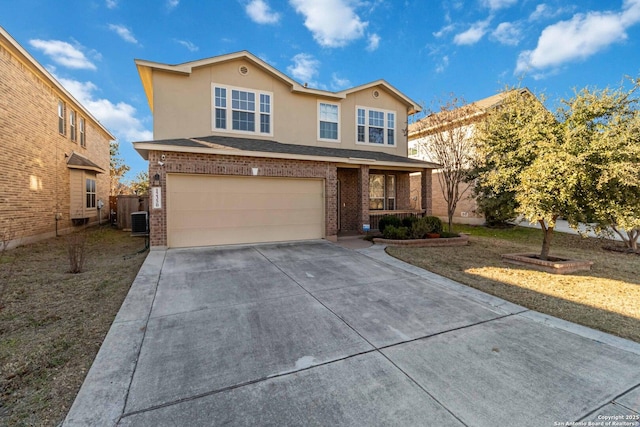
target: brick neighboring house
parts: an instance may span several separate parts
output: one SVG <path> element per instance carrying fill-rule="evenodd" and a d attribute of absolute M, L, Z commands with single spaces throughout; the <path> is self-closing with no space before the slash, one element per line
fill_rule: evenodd
<path fill-rule="evenodd" d="M 429 126 L 429 116 L 417 122 L 410 125 L 408 135 L 409 157 L 426 161 L 434 161 L 423 144 L 424 139 L 442 130 L 437 126 Z M 472 137 L 476 125 L 484 119 L 488 111 L 499 106 L 505 98 L 505 93 L 500 93 L 475 102 L 469 105 L 472 107 L 468 113 L 468 117 L 460 118 L 460 127 L 467 128 L 466 134 Z M 484 224 L 484 216 L 477 212 L 477 203 L 471 195 L 471 184 L 461 183 L 459 187 L 459 192 L 466 191 L 456 207 L 453 222 L 469 224 Z M 438 170 L 434 170 L 432 180 L 432 213 L 446 221 L 448 217 L 447 206 L 440 183 Z M 414 204 L 420 204 L 420 177 L 413 174 L 411 178 L 411 192 Z M 520 93 L 534 96 L 528 89 L 524 88 Z"/>
<path fill-rule="evenodd" d="M 80 224 L 98 222 L 98 201 L 103 201 L 107 207 L 101 211 L 104 218 L 108 217 L 110 141 L 115 138 L 41 65 L 0 26 L 0 145 L 5 159 L 0 170 L 0 236 L 9 237 L 8 248 L 72 231 Z"/>
<path fill-rule="evenodd" d="M 433 164 L 408 158 L 406 131 L 407 116 L 420 110 L 417 104 L 383 80 L 336 92 L 313 89 L 298 83 L 250 53 L 244 51 L 176 65 L 135 60 L 154 119 L 154 141 L 133 143 L 136 150 L 148 161 L 152 196 L 150 216 L 151 247 L 180 247 L 298 240 L 320 238 L 335 240 L 338 233 L 361 232 L 368 227 L 374 228 L 378 217 L 384 213 L 419 214 L 430 211 L 430 181 Z M 411 172 L 420 172 L 423 204 L 417 209 L 411 208 L 409 178 Z"/>

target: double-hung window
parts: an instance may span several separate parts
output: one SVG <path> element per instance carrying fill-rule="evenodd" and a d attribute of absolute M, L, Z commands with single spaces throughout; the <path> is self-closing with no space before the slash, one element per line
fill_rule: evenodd
<path fill-rule="evenodd" d="M 76 122 L 76 113 L 74 110 L 70 110 L 69 115 L 69 121 L 70 139 L 75 142 L 77 137 Z"/>
<path fill-rule="evenodd" d="M 66 135 L 65 111 L 66 109 L 65 103 L 62 100 L 58 100 L 58 110 L 57 108 L 58 115 L 58 130 L 61 135 Z"/>
<path fill-rule="evenodd" d="M 86 130 L 85 126 L 86 126 L 84 117 L 80 117 L 79 120 L 79 128 L 80 144 L 82 147 L 86 147 Z"/>
<path fill-rule="evenodd" d="M 369 178 L 369 206 L 370 210 L 396 210 L 396 179 L 395 175 L 371 174 Z"/>
<path fill-rule="evenodd" d="M 213 130 L 222 131 L 247 133 L 272 135 L 272 94 L 267 92 L 263 92 L 240 88 L 222 86 L 213 84 Z"/>
<path fill-rule="evenodd" d="M 318 139 L 336 142 L 340 142 L 339 133 L 339 105 L 329 103 L 319 102 L 318 107 L 319 124 L 318 127 Z"/>
<path fill-rule="evenodd" d="M 94 179 L 86 178 L 86 192 L 85 190 L 86 197 L 86 209 L 96 208 L 96 180 Z"/>
<path fill-rule="evenodd" d="M 357 112 L 356 116 L 357 124 L 357 143 L 362 144 L 367 144 L 383 146 L 395 146 L 395 121 L 396 113 L 392 111 L 380 110 L 363 107 L 357 107 Z"/>

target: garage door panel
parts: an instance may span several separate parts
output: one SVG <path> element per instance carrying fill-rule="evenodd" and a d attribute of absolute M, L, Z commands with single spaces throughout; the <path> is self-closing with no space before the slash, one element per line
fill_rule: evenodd
<path fill-rule="evenodd" d="M 170 174 L 167 180 L 167 200 L 168 242 L 170 247 L 181 247 L 311 239 L 324 237 L 324 184 L 323 180 L 253 177 L 219 177 Z"/>

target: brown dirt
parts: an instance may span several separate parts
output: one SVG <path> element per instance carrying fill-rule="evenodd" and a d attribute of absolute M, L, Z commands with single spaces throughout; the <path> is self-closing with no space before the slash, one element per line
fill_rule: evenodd
<path fill-rule="evenodd" d="M 505 253 L 540 252 L 541 236 L 520 230 L 506 236 L 488 237 L 485 229 L 470 237 L 470 246 L 451 248 L 412 248 L 390 247 L 386 249 L 389 254 L 412 264 L 528 308 L 628 339 L 640 342 L 640 266 L 636 255 L 612 252 L 603 250 L 601 241 L 596 239 L 585 239 L 579 236 L 556 233 L 551 250 L 555 256 L 594 261 L 591 271 L 564 275 L 555 275 L 506 264 L 501 261 L 500 255 Z"/>
<path fill-rule="evenodd" d="M 60 237 L 6 251 L 0 260 L 0 280 L 6 284 L 0 293 L 0 425 L 58 425 L 65 417 L 130 286 L 146 256 L 147 252 L 126 258 L 144 247 L 144 240 L 107 227 L 94 227 L 86 230 L 87 240 L 85 251 L 86 259 L 83 271 L 77 274 L 67 273 L 70 269 L 68 246 L 71 239 Z"/>

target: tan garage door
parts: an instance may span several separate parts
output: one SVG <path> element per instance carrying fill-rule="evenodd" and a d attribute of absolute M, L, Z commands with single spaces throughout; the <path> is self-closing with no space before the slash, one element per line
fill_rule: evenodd
<path fill-rule="evenodd" d="M 184 247 L 298 240 L 324 238 L 324 188 L 323 181 L 318 179 L 306 179 L 169 174 L 167 178 L 167 220 L 168 246 L 173 247 Z"/>

